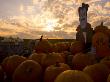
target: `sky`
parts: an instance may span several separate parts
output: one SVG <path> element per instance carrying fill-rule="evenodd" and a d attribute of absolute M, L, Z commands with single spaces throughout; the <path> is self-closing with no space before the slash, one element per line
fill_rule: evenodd
<path fill-rule="evenodd" d="M 88 22 L 92 25 L 92 29 L 93 28 L 98 25 L 100 25 L 101 22 L 104 21 L 104 25 L 109 27 L 110 29 L 110 0 L 0 0 L 0 36 L 11 37 L 9 36 L 16 37 L 31 39 L 36 39 L 40 38 L 41 35 L 44 35 L 45 38 L 49 38 L 53 39 L 57 38 L 58 39 L 75 39 L 76 31 L 76 29 L 79 24 L 78 9 L 81 5 L 83 2 L 87 4 L 89 4 L 88 17 Z"/>

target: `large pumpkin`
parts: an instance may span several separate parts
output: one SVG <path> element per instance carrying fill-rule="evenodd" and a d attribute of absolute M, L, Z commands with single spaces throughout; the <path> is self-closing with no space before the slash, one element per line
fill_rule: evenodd
<path fill-rule="evenodd" d="M 91 65 L 97 62 L 96 61 L 94 54 L 93 56 L 93 54 L 89 54 L 79 53 L 77 55 L 76 53 L 73 57 L 72 62 L 73 69 L 82 70 L 84 70 L 82 69 L 88 65 Z"/>
<path fill-rule="evenodd" d="M 87 66 L 82 70 L 89 75 L 94 81 L 95 82 L 107 82 L 107 79 L 108 75 L 110 72 L 109 73 L 109 69 L 106 65 L 99 63 L 96 64 Z"/>
<path fill-rule="evenodd" d="M 93 82 L 93 80 L 85 73 L 81 71 L 75 70 L 69 70 L 65 71 L 58 75 L 55 81 L 53 82 Z"/>
<path fill-rule="evenodd" d="M 58 75 L 62 72 L 66 70 L 70 70 L 70 68 L 67 64 L 55 62 L 57 63 L 46 68 L 44 75 L 44 82 L 54 82 L 54 81 Z"/>
<path fill-rule="evenodd" d="M 96 47 L 96 52 L 97 56 L 102 57 L 104 57 L 110 55 L 109 41 L 109 39 L 108 35 L 105 34 L 101 32 L 96 32 L 98 33 L 95 33 L 92 40 L 92 44 L 95 49 Z"/>
<path fill-rule="evenodd" d="M 56 62 L 60 62 L 60 63 L 64 62 L 64 60 L 62 56 L 58 53 L 53 53 L 55 52 L 51 53 L 50 53 L 44 56 L 43 57 L 41 63 L 43 67 L 44 68 L 45 68 L 56 63 Z"/>
<path fill-rule="evenodd" d="M 83 44 L 79 41 L 75 41 L 71 44 L 70 48 L 70 52 L 73 54 L 80 53 L 78 52 L 83 52 L 84 48 L 84 44 Z"/>
<path fill-rule="evenodd" d="M 41 64 L 39 64 L 36 62 L 32 60 L 27 60 L 23 62 L 16 68 L 16 69 L 13 75 L 13 77 L 12 82 L 40 82 L 41 81 L 42 69 L 40 65 Z"/>
<path fill-rule="evenodd" d="M 39 63 L 40 65 L 41 63 L 41 61 L 44 55 L 48 55 L 44 53 L 34 53 L 30 55 L 28 59 L 33 60 Z"/>
<path fill-rule="evenodd" d="M 7 76 L 11 78 L 11 77 L 13 74 L 13 73 L 17 67 L 18 66 L 24 61 L 26 60 L 26 58 L 22 56 L 14 55 L 12 56 L 10 56 L 6 61 L 5 59 L 6 63 L 5 66 L 6 64 L 6 66 L 4 70 L 6 72 Z"/>
<path fill-rule="evenodd" d="M 41 39 L 36 46 L 36 48 L 35 49 L 37 53 L 47 53 L 52 52 L 53 48 L 52 50 L 52 44 L 46 39 Z"/>

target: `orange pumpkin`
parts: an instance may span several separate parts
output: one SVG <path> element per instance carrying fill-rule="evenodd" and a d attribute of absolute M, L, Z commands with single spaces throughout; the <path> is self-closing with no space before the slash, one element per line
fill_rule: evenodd
<path fill-rule="evenodd" d="M 41 82 L 42 69 L 40 65 L 41 64 L 39 64 L 36 62 L 32 60 L 27 60 L 23 62 L 16 68 L 16 69 L 13 75 L 13 77 L 12 82 Z"/>
<path fill-rule="evenodd" d="M 59 53 L 69 50 L 70 44 L 71 43 L 65 42 L 59 42 L 53 45 L 55 45 L 54 49 L 55 47 L 56 49 L 55 48 L 56 52 L 61 52 Z"/>
<path fill-rule="evenodd" d="M 58 75 L 62 72 L 66 70 L 70 70 L 70 68 L 67 64 L 55 62 L 57 63 L 54 65 L 52 65 L 46 68 L 44 75 L 44 82 L 54 82 L 54 81 Z"/>
<path fill-rule="evenodd" d="M 96 26 L 94 30 L 96 32 L 94 33 L 101 32 L 105 34 L 107 34 L 108 27 L 103 25 L 103 21 L 100 25 Z"/>
<path fill-rule="evenodd" d="M 100 63 L 105 64 L 110 70 L 110 56 L 108 56 L 104 57 L 104 58 L 100 60 Z"/>
<path fill-rule="evenodd" d="M 110 75 L 109 73 L 107 80 L 107 82 L 110 82 Z"/>
<path fill-rule="evenodd" d="M 11 78 L 13 74 L 13 73 L 17 67 L 18 66 L 24 61 L 26 60 L 26 58 L 22 56 L 14 55 L 12 56 L 10 56 L 6 62 L 6 68 L 5 66 L 7 76 Z"/>
<path fill-rule="evenodd" d="M 76 41 L 72 43 L 70 47 L 70 52 L 73 54 L 80 53 L 78 52 L 83 52 L 84 48 L 84 43 L 83 45 L 80 41 Z"/>
<path fill-rule="evenodd" d="M 97 62 L 96 61 L 94 54 L 93 56 L 93 54 L 87 54 L 79 53 L 75 55 L 74 54 L 72 61 L 72 63 L 73 69 L 82 70 L 84 70 L 82 69 L 88 65 L 91 65 Z"/>
<path fill-rule="evenodd" d="M 108 35 L 105 34 L 101 32 L 96 32 L 98 33 L 95 33 L 92 39 L 92 43 L 93 47 L 95 47 L 97 49 L 104 48 L 108 47 L 109 43 L 109 39 Z"/>
<path fill-rule="evenodd" d="M 96 55 L 101 58 L 108 56 L 110 56 L 110 50 L 109 45 L 108 47 L 102 48 L 100 48 L 96 49 Z"/>
<path fill-rule="evenodd" d="M 48 55 L 44 53 L 33 53 L 35 54 L 31 54 L 28 59 L 33 60 L 39 63 L 40 65 L 41 63 L 41 61 L 44 55 Z"/>
<path fill-rule="evenodd" d="M 93 82 L 93 81 L 87 74 L 82 71 L 74 70 L 67 70 L 63 72 L 58 75 L 54 82 Z"/>
<path fill-rule="evenodd" d="M 1 64 L 1 65 L 5 72 L 7 71 L 7 65 L 6 65 L 9 58 L 10 57 L 5 57 L 7 58 L 4 58 Z"/>
<path fill-rule="evenodd" d="M 100 57 L 104 57 L 110 55 L 109 41 L 109 39 L 108 35 L 105 34 L 101 32 L 96 32 L 98 33 L 95 33 L 92 40 L 92 44 L 95 49 L 96 47 L 96 55 Z"/>
<path fill-rule="evenodd" d="M 52 44 L 46 39 L 41 39 L 36 46 L 35 50 L 36 50 L 37 53 L 48 53 L 52 52 Z"/>
<path fill-rule="evenodd" d="M 99 63 L 96 64 L 87 66 L 82 70 L 89 75 L 94 81 L 95 82 L 107 82 L 107 78 L 110 72 L 108 67 L 106 65 Z"/>
<path fill-rule="evenodd" d="M 44 56 L 43 57 L 41 63 L 44 69 L 49 66 L 55 64 L 57 62 L 63 63 L 64 61 L 63 57 L 58 53 L 53 53 L 55 52 L 51 53 L 50 53 Z"/>

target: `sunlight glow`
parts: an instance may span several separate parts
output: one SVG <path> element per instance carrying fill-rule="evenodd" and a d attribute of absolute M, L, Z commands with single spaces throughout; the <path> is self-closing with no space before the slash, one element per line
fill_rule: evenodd
<path fill-rule="evenodd" d="M 57 25 L 57 20 L 53 19 L 54 20 L 47 20 L 46 23 L 45 27 L 46 25 L 45 31 L 51 32 L 49 31 L 54 31 L 54 27 L 58 26 Z"/>

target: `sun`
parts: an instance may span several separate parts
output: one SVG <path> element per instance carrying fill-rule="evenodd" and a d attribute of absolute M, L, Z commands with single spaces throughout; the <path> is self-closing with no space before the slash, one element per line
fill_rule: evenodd
<path fill-rule="evenodd" d="M 54 31 L 54 26 L 55 28 L 58 24 L 56 20 L 54 19 L 50 19 L 52 20 L 48 20 L 46 21 L 45 30 L 46 31 L 51 32 L 49 31 Z"/>

